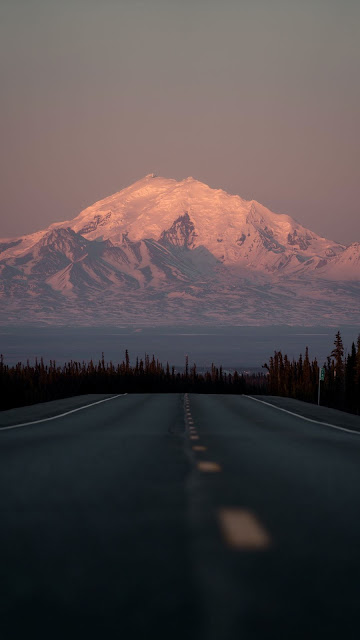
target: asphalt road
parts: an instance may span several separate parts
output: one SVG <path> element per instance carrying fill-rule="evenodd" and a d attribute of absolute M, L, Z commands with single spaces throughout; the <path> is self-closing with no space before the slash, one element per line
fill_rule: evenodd
<path fill-rule="evenodd" d="M 236 396 L 156 394 L 74 399 L 36 407 L 3 412 L 0 433 L 0 638 L 155 638 L 211 640 L 360 638 L 360 419 L 286 400 L 283 408 L 357 432 L 342 431 L 305 420 L 252 399 Z M 3 429 L 28 420 L 46 420 L 18 428 Z M 44 419 L 65 412 L 72 412 L 53 420 Z M 74 412 L 92 401 L 99 403 Z"/>

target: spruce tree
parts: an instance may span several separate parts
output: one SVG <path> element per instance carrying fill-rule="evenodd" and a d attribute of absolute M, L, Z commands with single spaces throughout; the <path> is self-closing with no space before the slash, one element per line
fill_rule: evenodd
<path fill-rule="evenodd" d="M 332 350 L 331 357 L 333 357 L 335 361 L 335 366 L 336 376 L 338 379 L 342 379 L 344 374 L 344 348 L 342 338 L 339 330 L 336 334 L 334 342 L 334 349 Z"/>

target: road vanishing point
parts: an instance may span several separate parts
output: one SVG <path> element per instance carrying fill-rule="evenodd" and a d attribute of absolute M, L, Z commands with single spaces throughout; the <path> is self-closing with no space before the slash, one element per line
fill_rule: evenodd
<path fill-rule="evenodd" d="M 344 639 L 360 638 L 360 418 L 289 399 L 227 395 L 165 394 L 123 394 L 115 396 L 82 396 L 0 413 L 0 636 L 3 640 L 23 638 L 89 638 L 225 640 L 337 638 Z"/>

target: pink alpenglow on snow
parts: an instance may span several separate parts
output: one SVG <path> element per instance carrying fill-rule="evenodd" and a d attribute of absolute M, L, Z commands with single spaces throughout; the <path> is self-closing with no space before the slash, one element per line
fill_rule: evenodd
<path fill-rule="evenodd" d="M 155 324 L 216 322 L 238 324 L 313 324 L 317 322 L 356 321 L 360 308 L 360 244 L 354 243 L 348 247 L 321 237 L 284 214 L 276 214 L 255 201 L 248 201 L 219 189 L 213 189 L 191 177 L 178 181 L 150 175 L 87 208 L 72 220 L 52 224 L 49 228 L 30 235 L 0 241 L 0 281 L 6 321 L 16 321 L 20 308 L 26 308 L 26 318 L 38 318 L 52 322 L 107 323 L 115 321 L 130 322 L 136 319 Z M 334 283 L 342 281 L 341 291 Z"/>

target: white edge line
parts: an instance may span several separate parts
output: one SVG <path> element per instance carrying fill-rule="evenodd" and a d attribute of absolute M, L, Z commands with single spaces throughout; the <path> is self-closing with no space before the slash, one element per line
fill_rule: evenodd
<path fill-rule="evenodd" d="M 26 426 L 45 422 L 57 419 L 65 416 L 96 405 L 127 395 L 127 393 L 123 394 L 120 394 L 86 405 L 77 408 L 66 412 L 61 414 L 58 414 L 54 416 L 45 418 L 38 420 L 22 423 L 17 424 L 3 427 L 0 427 L 0 431 L 9 430 Z"/>
<path fill-rule="evenodd" d="M 290 411 L 270 403 L 248 395 L 244 394 L 245 397 L 273 408 L 286 413 L 297 417 L 303 420 L 313 423 L 332 428 L 338 430 L 353 434 L 360 435 L 359 431 L 349 429 L 328 423 L 320 421 L 315 420 Z"/>

